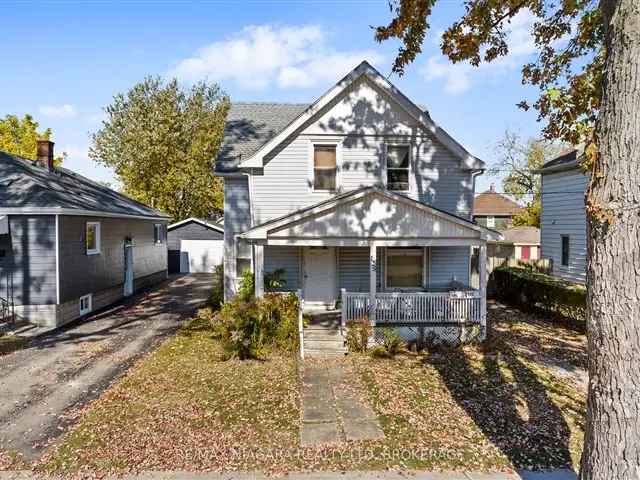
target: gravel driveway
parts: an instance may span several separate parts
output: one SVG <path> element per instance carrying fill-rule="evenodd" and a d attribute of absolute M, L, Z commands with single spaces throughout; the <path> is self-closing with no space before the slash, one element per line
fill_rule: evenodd
<path fill-rule="evenodd" d="M 168 335 L 175 331 L 182 321 L 190 317 L 198 306 L 206 301 L 211 291 L 213 276 L 205 274 L 173 277 L 154 289 L 133 297 L 124 303 L 90 318 L 83 322 L 36 339 L 26 349 L 0 357 L 0 450 L 19 453 L 32 460 L 39 456 L 50 441 L 60 435 L 72 421 L 68 414 L 71 408 L 81 406 L 98 396 L 138 358 L 155 347 Z"/>

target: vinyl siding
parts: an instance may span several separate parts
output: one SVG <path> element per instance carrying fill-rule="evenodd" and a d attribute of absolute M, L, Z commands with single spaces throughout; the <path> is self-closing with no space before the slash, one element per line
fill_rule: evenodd
<path fill-rule="evenodd" d="M 56 303 L 55 216 L 51 215 L 16 215 L 9 217 L 10 229 L 9 235 L 0 235 L 0 250 L 4 251 L 4 256 L 0 257 L 0 297 L 6 297 L 7 278 L 12 278 L 14 290 L 14 300 L 17 305 L 47 305 Z"/>
<path fill-rule="evenodd" d="M 431 259 L 430 286 L 434 288 L 441 288 L 448 287 L 455 277 L 456 281 L 466 285 L 470 284 L 469 274 L 470 266 L 470 248 L 462 246 L 431 247 Z"/>
<path fill-rule="evenodd" d="M 353 292 L 369 292 L 369 249 L 358 247 L 342 247 L 338 249 L 338 288 Z"/>
<path fill-rule="evenodd" d="M 174 250 L 180 250 L 180 240 L 222 240 L 224 235 L 222 233 L 210 228 L 208 228 L 196 222 L 192 221 L 177 227 L 176 227 L 168 231 L 167 238 L 168 249 L 171 251 Z"/>
<path fill-rule="evenodd" d="M 71 216 L 59 216 L 60 237 L 59 241 L 60 251 L 59 263 L 60 273 L 60 302 L 66 302 L 84 295 L 123 285 L 124 281 L 124 242 L 126 238 L 132 238 L 135 244 L 133 253 L 134 289 L 138 289 L 142 278 L 167 271 L 167 243 L 155 244 L 154 237 L 154 224 L 158 221 L 116 218 Z M 86 255 L 85 230 L 86 222 L 100 222 L 101 253 L 94 255 Z"/>
<path fill-rule="evenodd" d="M 553 274 L 567 280 L 581 283 L 585 283 L 586 273 L 586 216 L 584 200 L 584 193 L 587 185 L 588 177 L 575 169 L 569 171 L 543 174 L 542 179 L 541 247 L 542 258 L 552 259 L 553 265 Z M 570 240 L 570 254 L 568 266 L 561 266 L 561 235 L 568 235 Z"/>
<path fill-rule="evenodd" d="M 293 291 L 298 290 L 301 286 L 300 278 L 301 250 L 299 247 L 291 246 L 265 246 L 264 251 L 264 269 L 265 273 L 271 273 L 276 269 L 281 268 L 285 270 L 284 278 L 287 282 L 283 290 Z"/>
<path fill-rule="evenodd" d="M 241 232 L 251 227 L 251 210 L 249 189 L 246 176 L 228 177 L 224 179 L 224 245 L 225 299 L 229 299 L 235 292 L 236 270 L 235 243 L 234 235 Z"/>

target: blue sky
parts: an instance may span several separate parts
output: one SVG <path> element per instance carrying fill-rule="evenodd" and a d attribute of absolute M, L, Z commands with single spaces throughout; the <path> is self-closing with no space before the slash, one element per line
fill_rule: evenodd
<path fill-rule="evenodd" d="M 390 17 L 387 0 L 211 1 L 201 2 L 95 2 L 87 5 L 77 2 L 4 2 L 0 6 L 3 27 L 0 31 L 0 44 L 4 46 L 0 60 L 0 115 L 32 113 L 42 126 L 53 128 L 56 149 L 70 154 L 65 166 L 93 179 L 112 181 L 113 173 L 88 159 L 89 134 L 99 128 L 102 110 L 117 92 L 123 92 L 146 75 L 178 76 L 184 84 L 203 78 L 218 82 L 233 100 L 298 101 L 310 103 L 359 62 L 366 58 L 384 74 L 389 73 L 397 43 L 375 44 L 370 26 L 385 23 Z M 540 126 L 534 112 L 523 112 L 515 106 L 522 98 L 535 98 L 535 91 L 520 84 L 520 68 L 534 50 L 527 29 L 532 20 L 528 14 L 519 15 L 511 26 L 510 42 L 513 54 L 497 63 L 476 69 L 467 65 L 451 65 L 440 55 L 438 36 L 462 12 L 462 0 L 440 0 L 431 19 L 432 27 L 423 52 L 402 78 L 391 76 L 390 80 L 416 102 L 426 106 L 435 120 L 470 151 L 489 163 L 495 160 L 494 146 L 508 127 L 526 137 L 538 135 Z M 478 192 L 495 180 L 485 176 L 479 180 Z"/>

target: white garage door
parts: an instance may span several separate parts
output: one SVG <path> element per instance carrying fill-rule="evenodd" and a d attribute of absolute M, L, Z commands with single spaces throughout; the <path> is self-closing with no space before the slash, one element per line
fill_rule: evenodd
<path fill-rule="evenodd" d="M 223 257 L 223 240 L 181 240 L 181 244 L 180 273 L 208 273 L 213 272 L 216 266 L 222 263 Z"/>

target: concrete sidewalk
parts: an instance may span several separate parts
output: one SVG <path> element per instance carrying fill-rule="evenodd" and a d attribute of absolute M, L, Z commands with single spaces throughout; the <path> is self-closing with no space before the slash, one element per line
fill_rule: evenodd
<path fill-rule="evenodd" d="M 291 480 L 409 480 L 577 480 L 576 474 L 570 470 L 556 470 L 552 471 L 540 472 L 498 473 L 446 472 L 392 471 L 353 472 L 320 472 L 291 474 L 280 478 Z M 275 478 L 259 473 L 200 473 L 178 472 L 149 472 L 138 475 L 115 477 L 106 477 L 107 480 L 243 480 L 271 480 Z M 29 480 L 47 477 L 37 476 L 30 472 L 0 472 L 0 480 Z"/>

